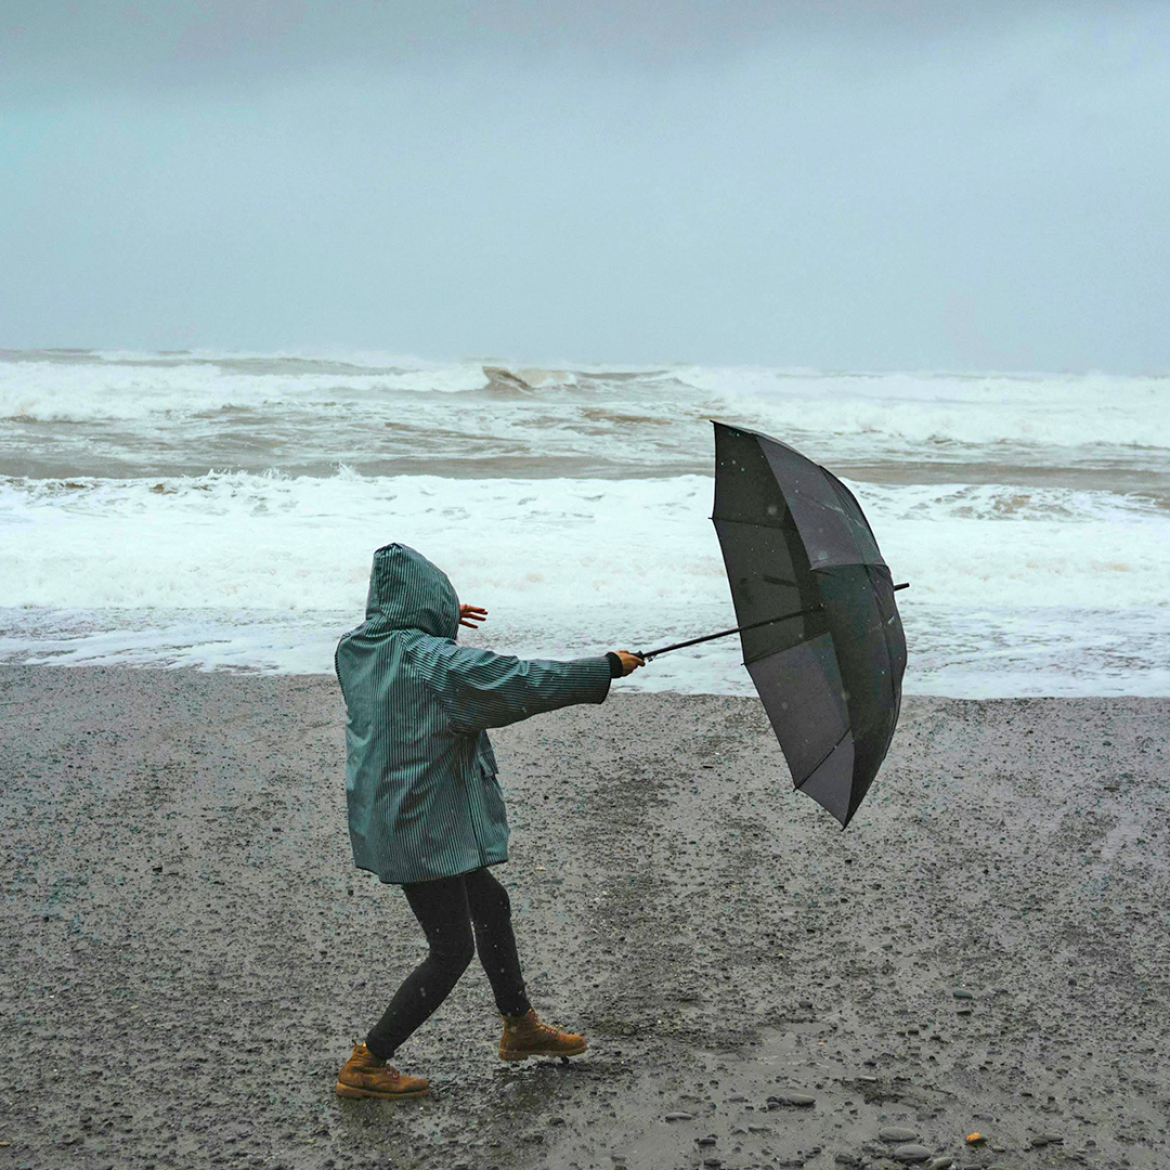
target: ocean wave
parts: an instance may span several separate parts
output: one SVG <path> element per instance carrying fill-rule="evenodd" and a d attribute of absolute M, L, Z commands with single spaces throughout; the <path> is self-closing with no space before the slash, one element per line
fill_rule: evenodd
<path fill-rule="evenodd" d="M 1170 448 L 1170 380 L 1161 377 L 956 375 L 936 373 L 912 374 L 824 374 L 811 377 L 759 369 L 692 369 L 675 371 L 678 378 L 738 409 L 761 429 L 773 428 L 808 435 L 869 437 L 928 450 L 948 445 L 992 448 L 996 446 L 1069 447 L 1104 445 L 1144 448 Z"/>
<path fill-rule="evenodd" d="M 646 609 L 726 603 L 727 583 L 710 516 L 713 480 L 701 474 L 626 480 L 580 479 L 452 479 L 430 476 L 367 477 L 346 469 L 329 478 L 236 472 L 155 479 L 0 480 L 0 535 L 6 550 L 0 581 L 7 604 L 35 606 L 361 610 L 372 549 L 395 539 L 412 545 L 446 568 L 458 587 L 507 605 L 569 615 L 576 604 L 616 596 Z M 1166 607 L 1170 561 L 1170 516 L 1153 502 L 1136 495 L 997 485 L 903 485 L 852 483 L 895 576 L 913 585 L 907 600 L 1012 608 L 1101 605 Z"/>
<path fill-rule="evenodd" d="M 156 420 L 169 417 L 185 418 L 219 410 L 244 409 L 277 411 L 290 407 L 302 409 L 334 405 L 339 400 L 350 406 L 400 392 L 453 394 L 485 387 L 487 380 L 480 365 L 443 366 L 425 369 L 392 369 L 360 372 L 318 368 L 274 371 L 269 363 L 263 374 L 239 368 L 221 360 L 213 362 L 67 364 L 29 361 L 0 361 L 0 418 L 17 421 L 63 421 L 68 422 Z"/>
<path fill-rule="evenodd" d="M 480 361 L 373 367 L 354 361 L 283 355 L 72 355 L 69 360 L 8 352 L 0 362 L 0 417 L 17 422 L 123 423 L 153 432 L 195 418 L 212 422 L 249 411 L 279 426 L 291 416 L 318 420 L 326 434 L 340 414 L 363 414 L 372 424 L 393 423 L 409 412 L 421 423 L 461 424 L 470 433 L 507 431 L 539 454 L 546 439 L 572 437 L 576 454 L 594 454 L 621 445 L 635 453 L 643 439 L 652 451 L 697 459 L 709 446 L 709 430 L 699 423 L 716 416 L 809 448 L 811 457 L 827 459 L 845 444 L 852 456 L 867 449 L 886 459 L 913 453 L 932 459 L 976 448 L 991 456 L 1008 449 L 1122 448 L 1160 452 L 1170 447 L 1170 381 L 1164 378 L 1093 375 L 831 374 L 746 367 L 596 368 L 505 366 Z"/>

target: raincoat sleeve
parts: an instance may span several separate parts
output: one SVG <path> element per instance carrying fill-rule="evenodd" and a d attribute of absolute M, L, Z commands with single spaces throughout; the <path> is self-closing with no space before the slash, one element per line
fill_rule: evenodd
<path fill-rule="evenodd" d="M 604 655 L 565 661 L 526 659 L 448 643 L 440 646 L 427 672 L 454 730 L 467 735 L 574 704 L 604 702 L 611 682 L 610 662 Z"/>

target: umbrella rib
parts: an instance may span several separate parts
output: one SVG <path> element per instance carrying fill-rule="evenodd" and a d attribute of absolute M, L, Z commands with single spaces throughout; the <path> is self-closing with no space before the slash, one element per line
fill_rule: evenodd
<path fill-rule="evenodd" d="M 895 711 L 900 707 L 900 696 L 898 692 L 898 685 L 895 680 L 893 667 L 894 661 L 894 656 L 891 651 L 890 638 L 888 625 L 892 618 L 888 619 L 882 618 L 881 624 L 882 640 L 886 650 L 887 663 L 891 669 L 888 672 L 891 695 L 895 705 Z M 897 611 L 895 602 L 895 615 Z M 895 587 L 895 593 L 899 587 Z"/>
<path fill-rule="evenodd" d="M 794 526 L 781 523 L 766 523 L 747 520 L 740 520 L 722 516 L 712 515 L 710 520 L 728 524 L 738 524 L 751 527 L 766 528 L 773 531 L 782 530 L 796 530 L 799 536 L 799 529 Z M 809 572 L 820 572 L 853 565 L 871 567 L 879 565 L 888 568 L 879 551 L 877 561 L 869 561 L 863 560 L 847 562 L 835 562 L 830 565 L 809 566 Z"/>
<path fill-rule="evenodd" d="M 803 780 L 795 785 L 796 790 L 800 790 L 807 781 L 844 741 L 851 731 L 851 727 L 847 727 L 839 739 L 825 754 L 808 773 Z"/>
<path fill-rule="evenodd" d="M 722 523 L 732 523 L 755 527 L 765 527 L 774 529 L 784 527 L 794 527 L 776 523 L 771 524 L 746 520 L 742 520 L 721 516 L 713 515 L 709 518 L 713 521 L 718 521 Z"/>

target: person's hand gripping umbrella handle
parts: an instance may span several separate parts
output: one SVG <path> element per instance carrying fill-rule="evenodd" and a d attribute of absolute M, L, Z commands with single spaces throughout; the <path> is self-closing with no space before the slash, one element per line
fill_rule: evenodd
<path fill-rule="evenodd" d="M 644 665 L 644 661 L 641 655 L 624 650 L 613 651 L 620 659 L 623 670 L 623 677 L 627 676 L 640 666 Z"/>

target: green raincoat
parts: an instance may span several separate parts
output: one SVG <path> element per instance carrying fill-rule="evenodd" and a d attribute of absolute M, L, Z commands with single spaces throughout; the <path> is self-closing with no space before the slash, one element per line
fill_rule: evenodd
<path fill-rule="evenodd" d="M 416 550 L 395 542 L 375 551 L 364 623 L 341 638 L 335 654 L 335 668 L 346 706 L 348 824 L 355 865 L 378 875 L 382 882 L 401 884 L 454 876 L 507 860 L 509 829 L 493 751 L 486 730 L 575 703 L 603 703 L 612 680 L 606 655 L 567 661 L 529 660 L 456 645 L 460 602 L 447 576 Z"/>

